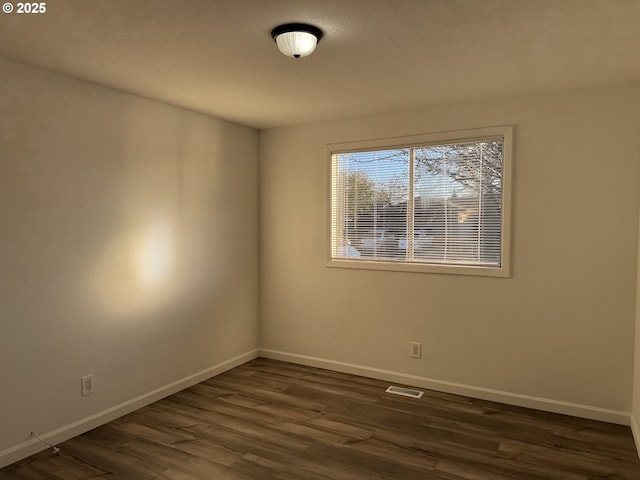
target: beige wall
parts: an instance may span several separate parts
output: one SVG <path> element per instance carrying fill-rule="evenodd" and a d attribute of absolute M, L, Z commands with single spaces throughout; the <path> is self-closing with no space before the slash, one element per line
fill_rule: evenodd
<path fill-rule="evenodd" d="M 260 133 L 261 309 L 261 343 L 265 349 L 389 371 L 500 392 L 613 411 L 627 421 L 631 406 L 636 267 L 638 227 L 640 84 L 614 88 L 478 102 L 397 114 L 264 131 Z M 512 242 L 512 278 L 505 279 L 450 275 L 339 269 L 325 267 L 325 144 L 498 125 L 515 125 Z M 409 359 L 408 341 L 423 342 L 423 359 Z"/>
<path fill-rule="evenodd" d="M 24 65 L 0 60 L 0 424 L 0 452 L 28 440 L 30 431 L 49 433 L 258 348 L 258 268 L 257 131 Z M 95 394 L 80 398 L 80 376 L 95 374 Z"/>
<path fill-rule="evenodd" d="M 633 395 L 632 412 L 631 425 L 637 449 L 640 455 L 640 242 L 638 248 L 638 259 L 636 291 L 636 304 L 635 327 L 635 357 L 633 375 Z"/>

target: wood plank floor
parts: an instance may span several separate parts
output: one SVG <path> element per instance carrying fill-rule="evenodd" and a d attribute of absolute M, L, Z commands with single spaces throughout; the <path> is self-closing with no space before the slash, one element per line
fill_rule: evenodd
<path fill-rule="evenodd" d="M 0 470 L 0 480 L 49 479 L 77 480 L 84 479 L 178 480 L 191 479 L 250 480 L 277 480 L 484 479 L 578 480 L 593 479 L 640 479 L 640 462 L 628 427 L 548 413 L 447 394 L 427 391 L 421 400 L 385 394 L 386 382 L 259 358 L 59 445 L 61 455 L 45 451 Z"/>

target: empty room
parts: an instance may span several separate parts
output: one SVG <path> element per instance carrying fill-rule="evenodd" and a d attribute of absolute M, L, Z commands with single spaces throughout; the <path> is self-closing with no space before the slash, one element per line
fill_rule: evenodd
<path fill-rule="evenodd" d="M 0 32 L 0 479 L 261 479 L 302 480 L 345 479 L 640 479 L 640 265 L 640 0 L 53 0 L 33 3 L 3 2 Z"/>

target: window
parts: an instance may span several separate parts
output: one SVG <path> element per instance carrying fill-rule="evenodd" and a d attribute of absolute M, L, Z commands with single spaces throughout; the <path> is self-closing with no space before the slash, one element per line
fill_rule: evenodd
<path fill-rule="evenodd" d="M 329 146 L 329 266 L 501 276 L 508 276 L 509 211 L 511 127 L 490 128 Z"/>

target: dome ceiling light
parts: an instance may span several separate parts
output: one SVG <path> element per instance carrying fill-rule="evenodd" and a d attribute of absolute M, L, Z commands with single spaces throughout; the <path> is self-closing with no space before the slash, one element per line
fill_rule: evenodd
<path fill-rule="evenodd" d="M 311 25 L 299 23 L 292 23 L 278 26 L 273 29 L 271 34 L 276 43 L 279 50 L 288 57 L 297 58 L 305 57 L 311 54 L 315 49 L 323 34 L 319 28 Z"/>

